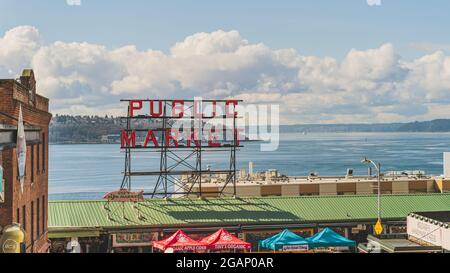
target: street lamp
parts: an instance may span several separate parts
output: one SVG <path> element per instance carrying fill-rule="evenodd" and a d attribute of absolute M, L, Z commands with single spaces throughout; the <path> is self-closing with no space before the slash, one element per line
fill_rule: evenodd
<path fill-rule="evenodd" d="M 373 165 L 377 171 L 377 182 L 378 186 L 377 207 L 378 221 L 381 222 L 381 187 L 380 174 L 381 164 L 379 163 L 377 164 L 373 161 L 369 159 L 365 158 L 361 163 L 366 164 Z"/>

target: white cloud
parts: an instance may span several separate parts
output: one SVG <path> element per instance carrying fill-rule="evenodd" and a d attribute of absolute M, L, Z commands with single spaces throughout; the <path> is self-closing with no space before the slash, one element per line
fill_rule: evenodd
<path fill-rule="evenodd" d="M 422 51 L 429 53 L 432 53 L 438 51 L 446 51 L 446 52 L 450 51 L 450 44 L 438 43 L 420 42 L 417 42 L 409 44 L 409 48 L 410 47 L 417 50 Z"/>
<path fill-rule="evenodd" d="M 25 66 L 29 66 L 32 58 L 41 47 L 41 43 L 39 31 L 35 28 L 30 26 L 20 26 L 6 32 L 4 36 L 0 38 L 0 72 L 5 71 L 9 71 L 14 72 L 19 70 Z"/>
<path fill-rule="evenodd" d="M 386 43 L 377 48 L 362 50 L 351 49 L 343 60 L 326 57 L 305 56 L 293 49 L 272 49 L 261 43 L 252 43 L 243 38 L 237 31 L 218 31 L 210 33 L 198 33 L 188 37 L 173 46 L 168 53 L 149 49 L 142 52 L 132 45 L 114 49 L 109 49 L 102 45 L 86 43 L 68 43 L 64 42 L 44 43 L 37 29 L 30 26 L 21 26 L 8 31 L 0 40 L 0 76 L 5 77 L 17 76 L 24 67 L 34 67 L 37 76 L 39 92 L 51 98 L 52 111 L 56 113 L 105 114 L 116 114 L 122 110 L 118 99 L 128 97 L 155 98 L 187 98 L 200 95 L 204 97 L 238 97 L 250 102 L 279 103 L 281 107 L 282 121 L 290 123 L 399 121 L 447 117 L 446 112 L 435 110 L 436 104 L 446 109 L 450 103 L 450 57 L 440 50 L 411 61 L 402 60 L 392 44 Z"/>
<path fill-rule="evenodd" d="M 382 2 L 381 0 L 366 0 L 367 4 L 370 6 L 381 6 Z"/>
<path fill-rule="evenodd" d="M 81 0 L 66 0 L 67 5 L 72 6 L 81 6 L 82 3 Z"/>

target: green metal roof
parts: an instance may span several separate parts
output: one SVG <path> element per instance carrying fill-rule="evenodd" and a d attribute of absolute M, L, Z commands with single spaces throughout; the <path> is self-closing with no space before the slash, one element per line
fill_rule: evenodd
<path fill-rule="evenodd" d="M 100 231 L 96 230 L 84 230 L 70 231 L 66 231 L 62 230 L 60 231 L 53 231 L 49 232 L 48 237 L 50 239 L 59 238 L 63 238 L 82 237 L 97 237 L 100 235 Z"/>
<path fill-rule="evenodd" d="M 64 229 L 130 227 L 142 226 L 149 227 L 218 224 L 251 224 L 304 223 L 348 221 L 360 221 L 376 219 L 377 196 L 326 196 L 304 197 L 269 197 L 233 199 L 216 199 L 200 200 L 178 199 L 165 200 L 161 199 L 154 199 L 138 203 L 110 203 L 107 210 L 107 201 L 50 201 L 48 223 L 50 230 Z M 383 219 L 388 220 L 404 219 L 410 212 L 441 211 L 450 211 L 450 194 L 422 194 L 420 195 L 386 195 L 382 197 L 382 213 Z"/>

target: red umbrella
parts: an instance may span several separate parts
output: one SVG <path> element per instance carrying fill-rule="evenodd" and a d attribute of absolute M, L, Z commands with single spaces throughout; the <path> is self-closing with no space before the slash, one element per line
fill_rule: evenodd
<path fill-rule="evenodd" d="M 229 232 L 224 229 L 220 229 L 220 230 L 213 234 L 207 237 L 203 238 L 200 242 L 208 246 L 209 249 L 217 250 L 230 249 L 251 249 L 251 244 L 247 242 L 243 241 L 232 235 Z"/>
<path fill-rule="evenodd" d="M 179 230 L 171 236 L 161 241 L 153 242 L 153 247 L 165 251 L 168 249 L 172 249 L 175 251 L 187 251 L 206 250 L 207 246 L 206 245 L 191 238 L 187 234 L 181 230 Z"/>

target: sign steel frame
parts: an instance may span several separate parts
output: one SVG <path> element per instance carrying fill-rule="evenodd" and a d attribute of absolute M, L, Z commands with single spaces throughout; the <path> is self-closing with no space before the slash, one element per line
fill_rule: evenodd
<path fill-rule="evenodd" d="M 236 161 L 236 154 L 240 147 L 239 134 L 237 127 L 237 119 L 241 118 L 237 112 L 237 106 L 242 100 L 201 100 L 200 103 L 213 104 L 215 108 L 218 103 L 226 105 L 227 113 L 223 115 L 214 115 L 206 116 L 201 112 L 200 118 L 195 112 L 197 100 L 147 100 L 125 99 L 120 102 L 128 102 L 127 116 L 120 118 L 127 123 L 122 132 L 122 142 L 121 149 L 125 154 L 123 178 L 121 188 L 131 190 L 133 177 L 152 176 L 158 177 L 156 183 L 151 192 L 144 192 L 145 196 L 156 198 L 160 197 L 167 198 L 178 195 L 185 196 L 196 195 L 201 199 L 206 193 L 221 195 L 230 194 L 227 190 L 228 185 L 232 185 L 232 195 L 236 197 L 236 182 L 237 178 Z M 196 125 L 201 134 L 201 138 L 194 141 L 193 145 L 168 145 L 173 138 L 165 132 L 171 132 L 173 125 L 180 120 Z M 232 124 L 231 128 L 225 126 L 222 130 L 214 130 L 214 132 L 232 133 L 232 139 L 228 142 L 214 143 L 218 145 L 207 145 L 202 137 L 207 123 L 203 121 L 220 120 L 225 124 L 231 120 Z M 153 152 L 159 153 L 159 169 L 155 170 L 138 171 L 133 168 L 133 160 L 136 153 Z M 161 145 L 147 146 L 148 134 L 144 145 L 131 145 L 124 141 L 124 136 L 151 131 L 154 138 L 153 132 L 159 133 Z M 217 169 L 205 168 L 204 157 L 207 154 L 220 153 L 229 158 L 227 168 Z M 202 178 L 206 175 L 227 175 L 224 183 L 218 187 L 218 192 L 204 192 L 202 185 Z M 134 108 L 142 109 L 143 102 L 149 103 L 153 114 L 153 103 L 157 102 L 162 109 L 158 110 L 158 114 L 134 115 Z M 136 125 L 136 121 L 153 122 L 160 122 L 158 128 L 140 128 Z M 174 108 L 176 103 L 183 105 L 183 111 L 193 111 L 194 115 L 174 114 Z M 179 177 L 181 175 L 189 176 L 189 183 Z M 229 115 L 229 108 L 232 109 L 233 114 Z M 196 134 L 195 129 L 191 134 Z M 197 190 L 194 189 L 197 184 Z"/>

